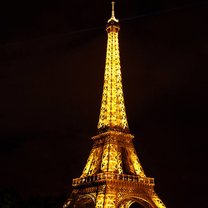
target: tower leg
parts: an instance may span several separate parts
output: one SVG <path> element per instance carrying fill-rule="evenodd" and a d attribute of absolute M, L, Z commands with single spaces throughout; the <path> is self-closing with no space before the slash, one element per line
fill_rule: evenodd
<path fill-rule="evenodd" d="M 153 196 L 151 198 L 154 203 L 155 204 L 157 208 L 166 208 L 166 207 L 162 201 L 155 192 L 154 192 Z"/>
<path fill-rule="evenodd" d="M 116 208 L 116 194 L 112 193 L 107 193 L 99 192 L 96 199 L 96 203 L 95 208 Z"/>

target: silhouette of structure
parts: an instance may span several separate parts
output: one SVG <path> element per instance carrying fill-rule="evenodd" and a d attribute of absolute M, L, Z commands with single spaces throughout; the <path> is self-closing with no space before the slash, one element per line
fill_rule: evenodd
<path fill-rule="evenodd" d="M 114 6 L 114 2 L 112 2 L 112 17 L 108 20 L 106 29 L 108 35 L 106 59 L 103 91 L 101 107 L 98 125 L 98 134 L 92 138 L 94 143 L 85 167 L 82 173 L 81 177 L 73 179 L 73 190 L 70 197 L 64 205 L 64 208 L 125 208 L 134 207 L 157 208 L 165 208 L 165 206 L 154 191 L 154 179 L 146 176 L 139 160 L 132 141 L 134 137 L 129 131 L 123 95 L 119 48 L 119 43 L 118 34 L 120 29 L 119 22 L 115 17 Z"/>

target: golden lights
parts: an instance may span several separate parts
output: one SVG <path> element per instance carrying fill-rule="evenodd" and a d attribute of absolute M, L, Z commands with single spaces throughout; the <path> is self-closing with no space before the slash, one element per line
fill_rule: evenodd
<path fill-rule="evenodd" d="M 106 57 L 104 80 L 102 99 L 98 126 L 99 134 L 93 137 L 93 146 L 86 164 L 83 170 L 81 177 L 73 179 L 72 185 L 74 189 L 70 197 L 65 203 L 64 208 L 77 207 L 113 208 L 129 208 L 133 202 L 141 203 L 146 208 L 164 208 L 166 207 L 154 191 L 154 179 L 146 177 L 138 157 L 132 140 L 135 137 L 127 132 L 129 131 L 125 108 L 123 91 L 122 86 L 122 81 L 120 61 L 118 33 L 120 29 L 120 27 L 114 13 L 114 2 L 112 2 L 112 15 L 108 22 L 106 30 L 108 34 Z M 92 202 L 92 204 L 88 205 L 88 201 Z"/>
<path fill-rule="evenodd" d="M 118 26 L 111 25 L 108 31 L 108 37 L 106 57 L 105 73 L 104 78 L 104 82 L 102 100 L 98 125 L 98 129 L 111 129 L 128 130 L 128 124 L 125 109 L 124 99 L 122 85 L 121 69 L 120 62 L 119 46 L 118 35 Z"/>

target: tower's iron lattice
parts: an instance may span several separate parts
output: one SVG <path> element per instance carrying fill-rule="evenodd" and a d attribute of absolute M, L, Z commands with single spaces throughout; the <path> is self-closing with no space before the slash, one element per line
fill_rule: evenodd
<path fill-rule="evenodd" d="M 64 205 L 64 208 L 129 208 L 132 204 L 136 202 L 146 208 L 165 208 L 165 206 L 154 191 L 154 179 L 146 176 L 139 160 L 132 141 L 134 137 L 129 132 L 123 93 L 119 49 L 118 34 L 120 29 L 119 22 L 115 17 L 114 10 L 114 2 L 112 2 L 112 16 L 108 21 L 106 29 L 108 35 L 106 59 L 103 92 L 101 107 L 98 125 L 98 135 L 92 137 L 93 142 L 93 146 L 88 159 L 81 176 L 74 179 L 72 184 L 73 188 L 71 195 Z"/>

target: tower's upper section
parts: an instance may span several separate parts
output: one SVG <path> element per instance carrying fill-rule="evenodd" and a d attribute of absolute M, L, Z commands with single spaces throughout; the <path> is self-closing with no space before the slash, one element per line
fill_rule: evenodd
<path fill-rule="evenodd" d="M 102 100 L 98 125 L 98 130 L 101 131 L 115 130 L 118 131 L 128 132 L 128 125 L 126 113 L 125 108 L 122 84 L 121 68 L 120 61 L 119 46 L 118 33 L 120 29 L 119 22 L 115 17 L 114 6 L 114 2 L 112 2 L 112 17 L 108 20 L 106 28 L 108 36 L 107 44 L 106 61 L 105 67 L 104 82 Z"/>

